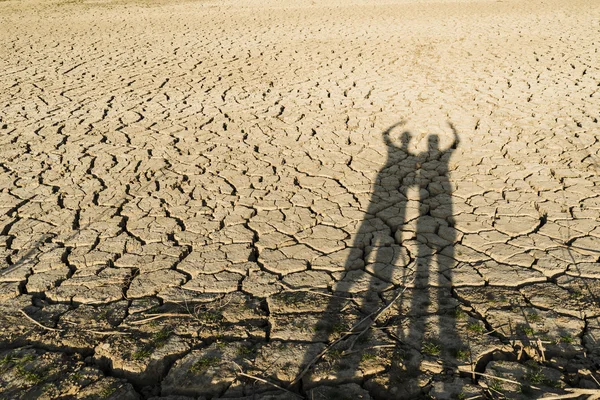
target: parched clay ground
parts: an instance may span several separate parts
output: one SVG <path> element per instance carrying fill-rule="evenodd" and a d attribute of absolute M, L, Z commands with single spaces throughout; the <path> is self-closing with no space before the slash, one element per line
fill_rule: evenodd
<path fill-rule="evenodd" d="M 580 0 L 428 1 L 389 0 L 55 1 L 4 0 L 0 10 L 0 398 L 223 399 L 289 399 L 540 398 L 579 389 L 583 399 L 600 389 L 600 3 Z"/>

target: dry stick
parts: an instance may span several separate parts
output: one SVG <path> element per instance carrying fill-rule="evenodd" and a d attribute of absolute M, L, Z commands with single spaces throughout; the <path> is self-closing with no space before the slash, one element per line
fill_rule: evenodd
<path fill-rule="evenodd" d="M 469 332 L 468 330 L 466 331 L 467 335 L 467 340 L 469 348 L 469 359 L 471 368 L 472 376 L 472 380 L 475 381 L 476 377 L 474 373 L 472 373 L 476 370 L 474 370 L 475 366 L 473 360 L 473 355 L 471 349 L 471 345 Z"/>
<path fill-rule="evenodd" d="M 116 331 L 99 331 L 88 329 L 81 329 L 81 331 L 86 332 L 93 333 L 91 334 L 106 335 L 129 335 L 132 334 L 128 332 Z M 80 325 L 76 323 L 69 321 L 64 321 L 64 322 L 75 326 L 80 327 Z"/>
<path fill-rule="evenodd" d="M 600 388 L 600 383 L 595 377 L 593 374 L 590 374 L 591 377 L 596 383 Z"/>
<path fill-rule="evenodd" d="M 315 363 L 325 354 L 339 342 L 354 334 L 354 330 L 373 315 L 377 314 L 373 320 L 368 324 L 367 328 L 359 333 L 358 338 L 371 327 L 382 313 L 384 312 L 406 291 L 407 287 L 405 286 L 401 292 L 399 292 L 389 304 L 379 311 L 375 311 L 371 313 L 365 317 L 357 323 L 351 328 L 350 332 L 343 335 L 339 338 L 334 341 L 328 346 L 314 357 L 296 377 L 289 385 L 290 386 L 294 385 L 301 380 Z M 349 350 L 351 350 L 354 344 L 353 342 Z M 414 277 L 411 282 L 414 282 Z"/>
<path fill-rule="evenodd" d="M 235 365 L 239 370 L 239 374 L 237 375 L 252 379 L 267 384 L 285 392 L 289 393 L 298 398 L 302 399 L 305 398 L 284 388 L 266 380 L 262 378 L 252 375 L 244 373 L 243 370 L 240 365 L 233 361 L 230 362 Z"/>
<path fill-rule="evenodd" d="M 179 317 L 194 318 L 194 316 L 189 314 L 170 313 L 166 313 L 162 314 L 145 314 L 151 317 L 140 320 L 129 322 L 129 325 L 137 325 L 152 321 L 153 320 L 165 317 Z"/>
<path fill-rule="evenodd" d="M 595 400 L 600 399 L 600 390 L 596 389 L 574 389 L 566 388 L 564 390 L 572 393 L 569 394 L 553 396 L 551 397 L 544 397 L 539 400 L 552 400 L 576 398 L 585 395 L 589 395 L 588 400 Z"/>
<path fill-rule="evenodd" d="M 393 348 L 398 347 L 395 345 L 376 345 L 374 346 L 370 346 L 366 348 L 362 349 L 365 350 L 375 349 L 382 348 Z M 343 355 L 347 355 L 357 353 L 363 350 L 348 350 L 344 352 Z"/>
<path fill-rule="evenodd" d="M 503 381 L 521 386 L 523 386 L 523 384 L 517 381 L 512 380 L 492 375 L 473 371 L 464 371 L 470 373 L 498 380 Z M 534 386 L 529 386 L 533 389 L 537 390 L 541 390 L 541 388 Z"/>
<path fill-rule="evenodd" d="M 22 310 L 19 310 L 21 314 L 22 314 L 30 321 L 36 325 L 46 330 L 60 332 L 64 331 L 61 329 L 59 329 L 48 327 L 40 323 L 28 315 Z"/>
<path fill-rule="evenodd" d="M 544 362 L 546 362 L 545 355 L 543 344 L 540 338 L 539 339 L 538 337 L 536 342 L 539 349 L 541 353 L 543 363 Z"/>

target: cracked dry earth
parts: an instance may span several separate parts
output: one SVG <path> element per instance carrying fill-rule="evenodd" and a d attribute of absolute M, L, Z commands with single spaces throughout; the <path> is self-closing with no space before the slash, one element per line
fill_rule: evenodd
<path fill-rule="evenodd" d="M 0 398 L 163 399 L 292 399 L 535 398 L 572 394 L 595 399 L 600 388 L 600 173 L 600 3 L 591 1 L 340 1 L 48 1 L 10 0 L 0 2 L 0 263 Z"/>

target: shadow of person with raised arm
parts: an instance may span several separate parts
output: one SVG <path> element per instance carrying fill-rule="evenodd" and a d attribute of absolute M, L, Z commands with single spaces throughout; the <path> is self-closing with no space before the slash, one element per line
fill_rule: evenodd
<path fill-rule="evenodd" d="M 429 135 L 427 151 L 413 154 L 410 150 L 411 132 L 405 131 L 400 136 L 400 145 L 396 145 L 391 133 L 404 123 L 400 121 L 384 131 L 382 137 L 387 146 L 387 160 L 376 177 L 370 202 L 364 218 L 353 239 L 351 252 L 344 266 L 344 272 L 333 288 L 334 295 L 315 330 L 314 342 L 323 341 L 323 331 L 327 332 L 328 347 L 316 358 L 306 358 L 303 364 L 311 366 L 311 370 L 305 370 L 307 387 L 323 384 L 370 381 L 365 385 L 384 398 L 402 398 L 420 395 L 418 376 L 431 362 L 437 366 L 428 372 L 438 373 L 456 364 L 456 358 L 462 354 L 462 345 L 458 337 L 455 320 L 456 304 L 451 295 L 451 277 L 456 236 L 453 217 L 452 190 L 449 174 L 449 159 L 459 143 L 458 135 L 453 125 L 449 124 L 455 139 L 448 149 L 440 149 L 439 138 L 436 134 Z M 410 187 L 418 191 L 418 199 L 409 200 Z M 364 262 L 359 270 L 356 262 L 359 251 Z M 340 297 L 353 300 L 340 301 Z"/>

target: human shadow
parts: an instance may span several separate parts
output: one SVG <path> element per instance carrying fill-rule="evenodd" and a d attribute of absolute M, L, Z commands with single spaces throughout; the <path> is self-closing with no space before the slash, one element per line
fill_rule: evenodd
<path fill-rule="evenodd" d="M 309 387 L 320 383 L 362 381 L 378 375 L 377 392 L 383 387 L 404 386 L 403 394 L 381 393 L 384 398 L 416 397 L 420 390 L 416 381 L 424 362 L 432 361 L 439 366 L 438 371 L 454 365 L 457 358 L 465 355 L 457 333 L 456 320 L 456 304 L 451 295 L 452 269 L 454 265 L 454 246 L 457 237 L 454 227 L 449 161 L 452 154 L 459 144 L 459 137 L 453 125 L 449 123 L 455 139 L 448 149 L 440 149 L 439 135 L 429 134 L 427 151 L 416 153 L 409 151 L 412 134 L 405 130 L 400 136 L 400 146 L 395 143 L 392 133 L 404 123 L 399 121 L 381 134 L 387 147 L 387 158 L 385 164 L 378 172 L 364 220 L 360 224 L 352 243 L 351 255 L 345 262 L 343 276 L 333 287 L 333 296 L 315 329 L 322 333 L 316 334 L 313 341 L 323 341 L 322 330 L 329 331 L 330 354 L 324 351 L 321 363 L 332 364 L 331 353 L 341 360 L 346 354 L 351 358 L 341 367 L 324 371 L 317 366 L 311 371 Z M 365 367 L 364 363 L 374 357 L 372 348 L 382 352 L 389 365 Z M 335 332 L 346 331 L 344 341 L 335 342 Z M 363 268 L 357 269 L 357 252 L 362 252 Z M 412 393 L 406 384 L 411 380 L 415 381 Z M 351 303 L 340 302 L 339 297 L 352 299 Z M 352 315 L 349 304 L 353 304 L 357 311 Z M 303 364 L 317 363 L 307 358 Z M 380 382 L 383 374 L 387 383 Z M 362 319 L 363 324 L 355 324 Z"/>

